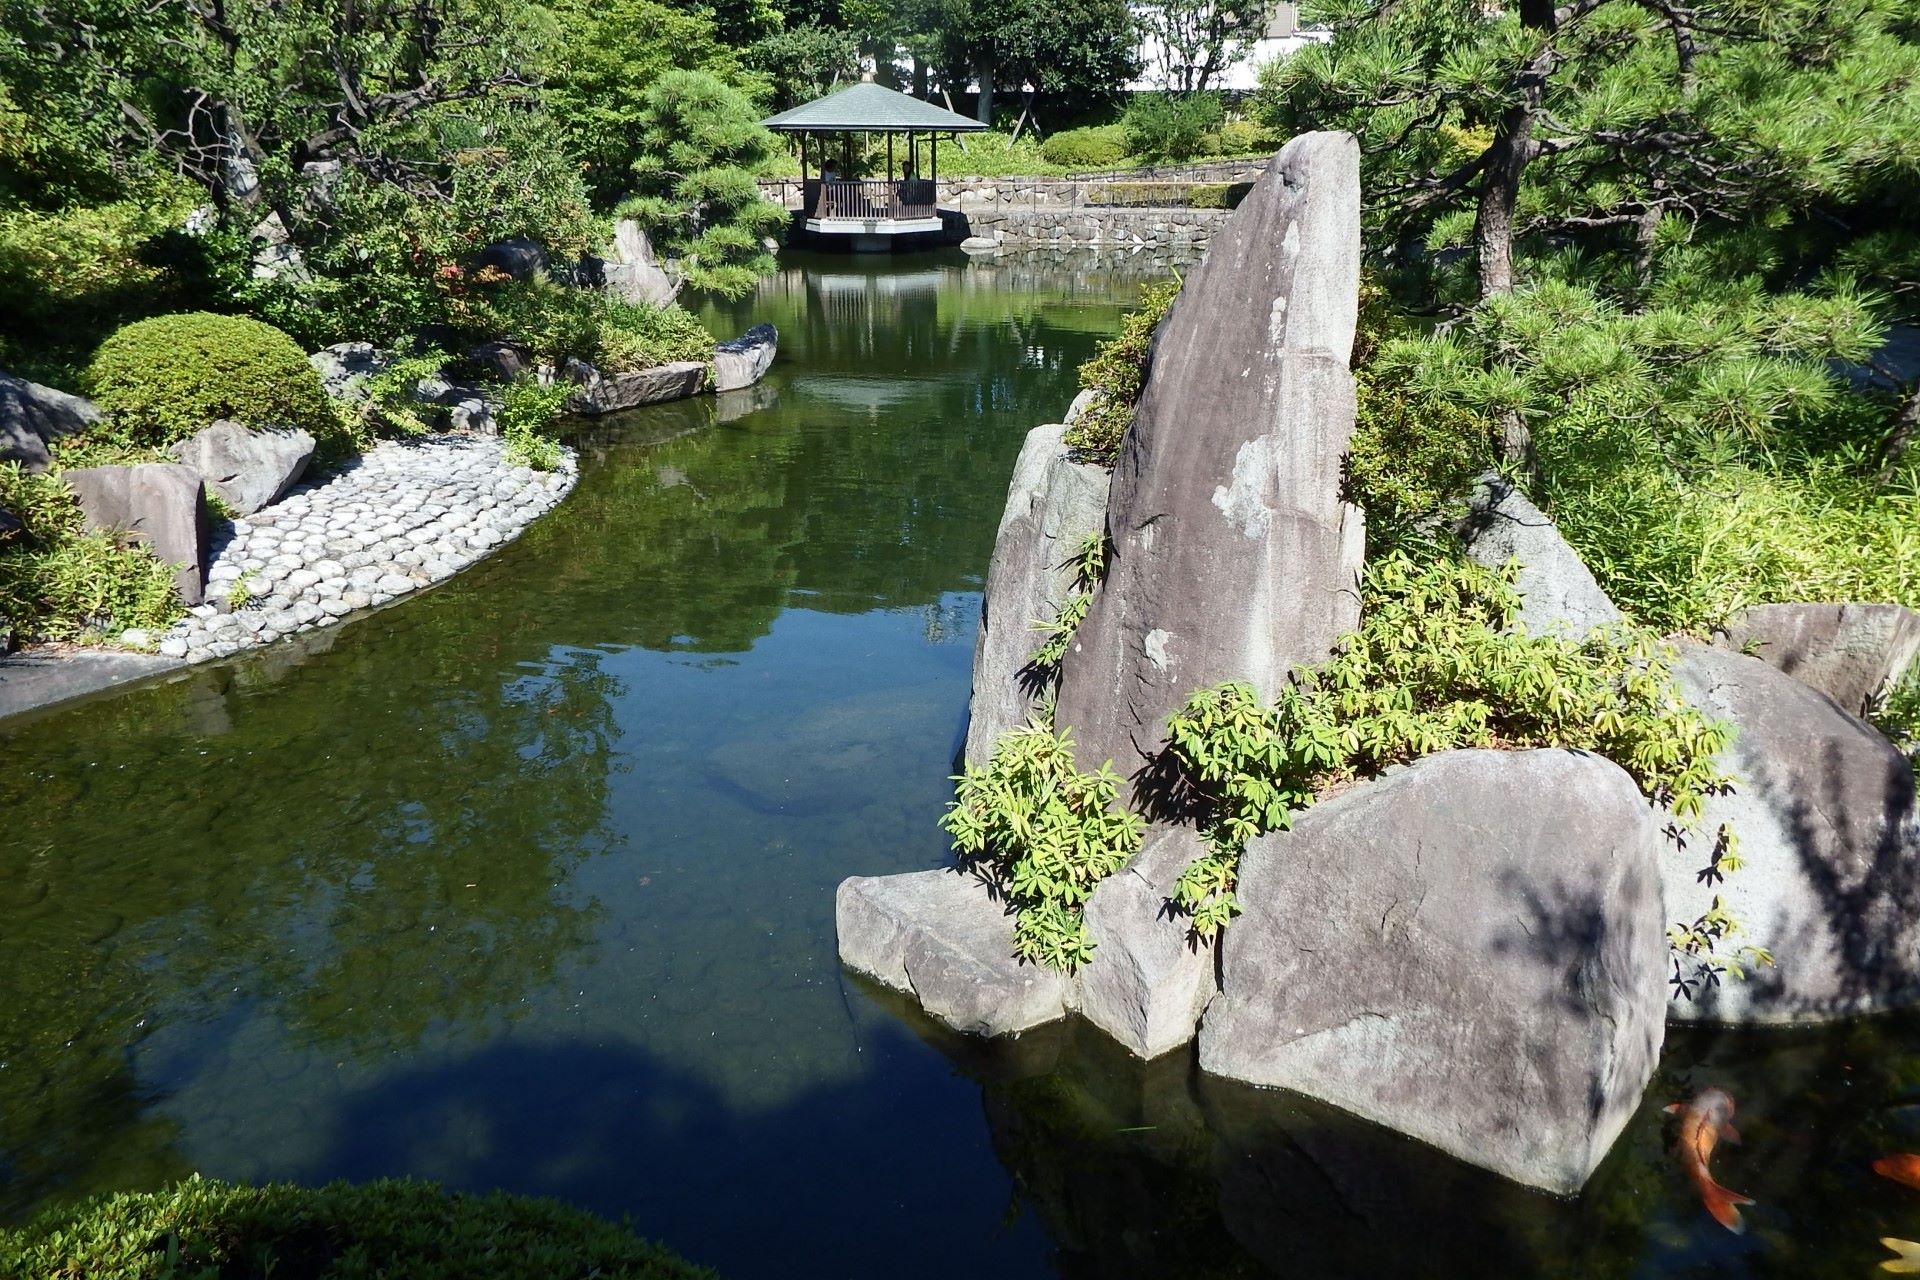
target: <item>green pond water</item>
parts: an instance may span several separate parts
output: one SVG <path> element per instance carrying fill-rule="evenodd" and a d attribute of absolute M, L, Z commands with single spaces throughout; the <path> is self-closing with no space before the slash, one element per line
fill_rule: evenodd
<path fill-rule="evenodd" d="M 1577 1202 L 1532 1195 L 1306 1101 L 1201 1080 L 1184 1053 L 1143 1065 L 1072 1023 L 992 1046 L 940 1034 L 896 999 L 841 974 L 835 958 L 831 895 L 841 877 L 935 866 L 945 849 L 935 825 L 964 723 L 978 594 L 1012 461 L 1025 430 L 1064 411 L 1078 364 L 1115 325 L 1145 274 L 1138 261 L 995 267 L 926 255 L 896 260 L 794 259 L 752 299 L 707 314 L 717 333 L 770 319 L 782 330 L 781 362 L 754 392 L 645 410 L 583 429 L 580 487 L 556 513 L 458 579 L 374 616 L 191 674 L 0 728 L 0 1224 L 90 1190 L 150 1186 L 194 1172 L 239 1179 L 411 1176 L 558 1196 L 615 1216 L 732 1276 L 1868 1275 L 1885 1234 L 1920 1237 L 1920 1194 L 1872 1177 L 1871 1156 L 1920 1146 L 1920 1022 L 1888 1019 L 1816 1034 L 1675 1036 L 1641 1114 Z M 1716 1158 L 1722 1180 L 1759 1200 L 1739 1238 L 1708 1220 L 1666 1154 L 1660 1104 L 1710 1082 L 1734 1092 L 1747 1142 Z"/>

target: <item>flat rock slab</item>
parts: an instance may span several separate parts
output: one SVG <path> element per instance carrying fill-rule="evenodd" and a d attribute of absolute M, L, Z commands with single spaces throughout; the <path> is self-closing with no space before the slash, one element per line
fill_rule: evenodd
<path fill-rule="evenodd" d="M 179 660 L 138 653 L 64 650 L 15 654 L 0 658 L 0 719 L 55 706 L 170 671 L 183 665 Z"/>
<path fill-rule="evenodd" d="M 1357 625 L 1364 530 L 1359 511 L 1341 500 L 1341 472 L 1354 420 L 1354 387 L 1347 365 L 1354 334 L 1359 270 L 1359 147 L 1347 133 L 1310 133 L 1289 142 L 1217 236 L 1155 335 L 1144 389 L 1112 478 L 1107 518 L 1112 551 L 1105 579 L 1063 663 L 1055 722 L 1075 735 L 1083 768 L 1111 760 L 1122 777 L 1138 778 L 1164 744 L 1166 720 L 1197 687 L 1243 679 L 1271 698 L 1293 668 L 1324 661 L 1337 639 Z"/>
<path fill-rule="evenodd" d="M 1217 990 L 1215 944 L 1192 938 L 1189 918 L 1171 909 L 1174 888 L 1187 866 L 1206 851 L 1192 826 L 1154 825 L 1146 835 L 1140 851 L 1125 868 L 1098 884 L 1085 906 L 1085 922 L 1095 946 L 1092 961 L 1077 973 L 1075 1003 L 1081 1014 L 1138 1057 L 1152 1059 L 1191 1042 L 1203 1012 Z"/>
<path fill-rule="evenodd" d="M 1758 605 L 1742 610 L 1727 621 L 1715 639 L 1722 647 L 1749 654 L 1829 696 L 1853 715 L 1866 715 L 1903 678 L 1920 649 L 1920 616 L 1900 605 L 1887 603 L 1798 603 Z"/>
<path fill-rule="evenodd" d="M 62 475 L 77 496 L 88 528 L 114 531 L 147 544 L 159 559 L 176 567 L 175 585 L 183 604 L 198 605 L 204 596 L 204 572 L 210 522 L 201 475 L 190 467 L 176 464 L 146 463 L 131 466 L 105 466 L 65 471 Z"/>
<path fill-rule="evenodd" d="M 1104 468 L 1070 461 L 1063 442 L 1065 425 L 1035 427 L 1028 435 L 1015 464 L 986 579 L 975 651 L 966 758 L 972 764 L 986 764 L 999 737 L 1029 719 L 1051 686 L 1051 675 L 1034 668 L 1031 659 L 1046 637 L 1034 625 L 1054 619 L 1076 584 L 1076 554 L 1087 535 L 1103 530 L 1109 478 Z"/>
<path fill-rule="evenodd" d="M 1719 763 L 1736 777 L 1734 793 L 1710 799 L 1685 856 L 1669 855 L 1663 862 L 1667 908 L 1675 922 L 1693 922 L 1719 894 L 1744 931 L 1732 941 L 1769 949 L 1776 963 L 1742 980 L 1713 982 L 1697 965 L 1685 965 L 1682 976 L 1696 984 L 1690 999 L 1676 993 L 1668 1013 L 1673 1020 L 1744 1024 L 1821 1022 L 1920 1002 L 1920 820 L 1916 820 L 1914 775 L 1910 763 L 1885 737 L 1824 694 L 1754 657 L 1686 643 L 1674 674 L 1688 700 L 1711 717 L 1733 721 L 1738 735 Z M 1724 822 L 1736 834 L 1742 866 L 1717 885 L 1699 882 L 1696 872 L 1709 861 L 1712 836 Z"/>
<path fill-rule="evenodd" d="M 778 336 L 776 327 L 768 322 L 750 327 L 741 337 L 716 345 L 714 361 L 714 390 L 721 393 L 743 389 L 759 381 L 771 366 L 777 353 Z"/>
<path fill-rule="evenodd" d="M 1659 862 L 1663 843 L 1653 810 L 1624 770 L 1600 757 L 1555 749 L 1510 753 L 1472 750 L 1432 756 L 1309 808 L 1288 831 L 1254 839 L 1242 857 L 1238 895 L 1245 911 L 1225 931 L 1221 994 L 1208 1009 L 1200 1034 L 1200 1066 L 1214 1075 L 1305 1093 L 1516 1181 L 1565 1195 L 1578 1191 L 1636 1109 L 1663 1044 L 1667 957 Z"/>
<path fill-rule="evenodd" d="M 312 456 L 316 443 L 312 435 L 303 430 L 251 430 L 229 421 L 221 421 L 172 446 L 171 453 L 184 465 L 190 467 L 239 514 L 251 514 L 279 499 L 299 480 Z"/>
<path fill-rule="evenodd" d="M 912 994 L 930 1016 L 960 1032 L 990 1036 L 1016 1033 L 1064 1017 L 1069 983 L 1057 972 L 1016 961 L 1013 951 L 1014 917 L 973 874 L 954 870 L 937 869 L 882 877 L 852 877 L 842 882 L 836 894 L 836 925 L 841 963 L 894 989 Z"/>
<path fill-rule="evenodd" d="M 700 362 L 677 362 L 638 371 L 606 375 L 577 360 L 569 360 L 565 374 L 579 385 L 563 406 L 570 412 L 591 416 L 686 398 L 698 394 L 705 386 L 710 366 Z"/>
<path fill-rule="evenodd" d="M 1515 587 L 1522 600 L 1518 621 L 1528 633 L 1581 639 L 1598 627 L 1622 621 L 1623 615 L 1598 584 L 1588 567 L 1549 519 L 1523 493 L 1496 475 L 1483 477 L 1469 500 L 1469 515 L 1456 530 L 1469 559 L 1488 568 L 1501 568 L 1510 561 L 1518 563 Z"/>

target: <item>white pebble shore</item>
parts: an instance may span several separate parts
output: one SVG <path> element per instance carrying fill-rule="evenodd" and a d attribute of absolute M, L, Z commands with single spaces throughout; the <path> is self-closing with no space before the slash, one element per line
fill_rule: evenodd
<path fill-rule="evenodd" d="M 567 450 L 559 470 L 544 473 L 506 464 L 498 438 L 439 435 L 416 441 L 383 441 L 347 470 L 294 490 L 281 501 L 232 523 L 231 536 L 209 564 L 205 601 L 157 639 L 159 654 L 192 662 L 220 658 L 300 631 L 333 625 L 352 614 L 446 579 L 510 540 L 566 496 L 577 480 L 577 459 Z M 236 582 L 244 583 L 251 599 L 238 609 L 227 605 Z"/>

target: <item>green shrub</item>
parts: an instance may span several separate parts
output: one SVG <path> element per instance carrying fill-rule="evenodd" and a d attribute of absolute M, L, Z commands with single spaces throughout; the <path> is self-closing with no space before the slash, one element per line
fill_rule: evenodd
<path fill-rule="evenodd" d="M 1078 372 L 1082 388 L 1098 393 L 1066 432 L 1064 442 L 1078 459 L 1111 467 L 1117 458 L 1121 441 L 1132 420 L 1134 406 L 1144 385 L 1153 334 L 1179 294 L 1179 279 L 1148 286 L 1142 293 L 1141 306 L 1123 320 L 1119 335 L 1102 344 Z"/>
<path fill-rule="evenodd" d="M 1191 208 L 1224 209 L 1237 208 L 1252 188 L 1252 183 L 1248 182 L 1233 183 L 1195 183 L 1188 186 L 1187 203 Z"/>
<path fill-rule="evenodd" d="M 78 503 L 69 487 L 54 474 L 29 475 L 15 462 L 0 463 L 0 507 L 21 521 L 22 529 L 0 540 L 0 612 L 26 636 L 57 640 L 114 637 L 127 628 L 163 630 L 183 612 L 173 581 L 173 570 L 142 546 L 120 547 L 106 532 L 85 532 Z"/>
<path fill-rule="evenodd" d="M 631 1230 L 554 1201 L 499 1193 L 449 1195 L 433 1184 L 394 1180 L 308 1188 L 282 1184 L 251 1187 L 195 1178 L 161 1191 L 107 1195 L 48 1211 L 22 1230 L 0 1231 L 0 1275 L 81 1280 L 261 1280 L 281 1276 L 318 1280 L 387 1276 L 418 1280 L 527 1280 L 531 1277 L 598 1276 L 610 1280 L 711 1280 L 712 1273 L 632 1234 Z"/>
<path fill-rule="evenodd" d="M 1221 125 L 1217 131 L 1214 150 L 1217 155 L 1234 156 L 1268 153 L 1278 149 L 1280 143 L 1275 135 L 1255 122 L 1243 120 L 1231 120 Z"/>
<path fill-rule="evenodd" d="M 1139 848 L 1145 825 L 1137 815 L 1113 808 L 1122 781 L 1106 761 L 1091 775 L 1076 770 L 1071 739 L 1039 724 L 1030 724 L 1002 736 L 986 766 L 969 766 L 957 779 L 956 797 L 941 821 L 953 838 L 955 851 L 988 876 L 1016 909 L 1015 952 L 1023 960 L 1069 973 L 1092 958 L 1094 946 L 1081 916 L 1085 901 L 1102 879 L 1120 869 Z"/>
<path fill-rule="evenodd" d="M 1199 690 L 1169 722 L 1170 747 L 1200 802 L 1210 852 L 1190 866 L 1176 889 L 1176 902 L 1192 915 L 1195 933 L 1210 935 L 1231 919 L 1238 857 L 1248 838 L 1282 828 L 1327 787 L 1436 752 L 1465 747 L 1565 747 L 1601 753 L 1628 771 L 1652 803 L 1668 810 L 1683 828 L 1699 820 L 1704 800 L 1732 785 L 1714 759 L 1731 741 L 1731 726 L 1710 722 L 1681 700 L 1670 676 L 1672 650 L 1651 632 L 1627 626 L 1601 629 L 1581 641 L 1509 630 L 1519 610 L 1514 565 L 1498 572 L 1444 556 L 1422 564 L 1397 551 L 1373 563 L 1366 574 L 1361 625 L 1328 663 L 1300 674 L 1269 707 L 1240 682 Z M 1713 879 L 1739 867 L 1729 832 L 1721 831 L 1702 874 Z M 1697 952 L 1710 950 L 1701 921 L 1675 926 L 1676 945 Z"/>
<path fill-rule="evenodd" d="M 1117 124 L 1066 130 L 1049 136 L 1041 146 L 1041 156 L 1049 164 L 1068 169 L 1095 169 L 1117 164 L 1127 156 L 1127 137 L 1124 128 Z"/>
<path fill-rule="evenodd" d="M 454 313 L 464 341 L 506 340 L 526 348 L 537 363 L 559 368 L 570 357 L 581 359 L 608 373 L 630 371 L 683 360 L 711 361 L 715 340 L 689 312 L 675 304 L 659 307 L 622 301 L 602 291 L 576 288 L 538 278 L 494 284 L 481 283 L 468 290 Z"/>
<path fill-rule="evenodd" d="M 1146 93 L 1135 96 L 1121 122 L 1128 154 L 1147 158 L 1180 161 L 1202 153 L 1208 134 L 1220 126 L 1224 112 L 1220 98 L 1211 92 L 1187 94 Z"/>
<path fill-rule="evenodd" d="M 504 446 L 503 455 L 510 465 L 524 465 L 540 471 L 552 471 L 560 466 L 562 458 L 561 445 L 553 438 L 552 430 L 570 389 L 563 384 L 543 384 L 531 378 L 521 378 L 508 386 L 498 420 Z"/>
<path fill-rule="evenodd" d="M 321 380 L 297 345 L 285 333 L 254 319 L 200 312 L 170 315 L 139 321 L 119 329 L 100 346 L 85 376 L 92 395 L 107 416 L 107 430 L 126 442 L 162 446 L 186 438 L 222 418 L 253 428 L 303 428 L 324 444 L 344 440 L 344 425 L 325 393 Z"/>

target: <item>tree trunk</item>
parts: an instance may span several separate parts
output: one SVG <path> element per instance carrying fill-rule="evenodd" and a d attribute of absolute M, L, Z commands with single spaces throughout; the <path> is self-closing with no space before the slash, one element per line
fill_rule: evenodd
<path fill-rule="evenodd" d="M 983 60 L 979 65 L 976 72 L 979 89 L 976 107 L 976 117 L 981 123 L 991 127 L 993 121 L 994 97 L 993 66 L 991 62 Z"/>
<path fill-rule="evenodd" d="M 1533 133 L 1544 103 L 1546 83 L 1557 61 L 1550 39 L 1556 27 L 1552 0 L 1522 0 L 1520 10 L 1523 26 L 1546 37 L 1540 50 L 1517 72 L 1512 87 L 1517 99 L 1501 116 L 1482 174 L 1475 223 L 1475 242 L 1481 299 L 1507 293 L 1513 289 L 1513 221 L 1524 171 L 1539 149 Z"/>
<path fill-rule="evenodd" d="M 913 95 L 917 98 L 924 100 L 929 97 L 928 68 L 923 59 L 916 55 L 913 59 L 912 81 L 913 85 Z"/>
<path fill-rule="evenodd" d="M 1916 432 L 1920 432 L 1920 382 L 1916 382 L 1909 390 L 1900 410 L 1887 434 L 1883 439 L 1879 452 L 1881 467 L 1875 482 L 1882 486 L 1890 482 L 1899 467 Z"/>

